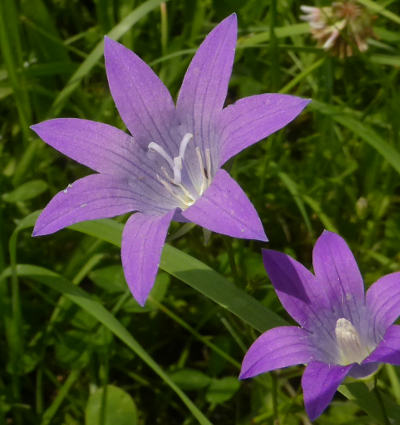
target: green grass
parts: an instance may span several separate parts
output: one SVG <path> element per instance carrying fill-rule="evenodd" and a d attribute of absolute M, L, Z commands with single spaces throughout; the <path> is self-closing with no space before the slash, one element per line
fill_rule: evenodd
<path fill-rule="evenodd" d="M 50 117 L 78 117 L 100 121 L 124 128 L 113 104 L 106 81 L 102 52 L 104 34 L 117 39 L 151 64 L 175 97 L 190 59 L 206 33 L 228 14 L 238 12 L 239 41 L 228 97 L 229 104 L 244 96 L 266 92 L 281 92 L 314 99 L 304 113 L 283 130 L 237 156 L 227 166 L 257 208 L 269 238 L 268 248 L 284 251 L 310 267 L 312 246 L 324 227 L 338 232 L 346 239 L 355 254 L 367 286 L 381 276 L 400 269 L 400 67 L 400 7 L 396 1 L 357 0 L 377 16 L 374 29 L 379 38 L 371 41 L 369 51 L 341 61 L 316 47 L 306 24 L 299 20 L 301 1 L 175 0 L 108 0 L 86 1 L 2 0 L 0 4 L 0 310 L 0 422 L 19 425 L 176 424 L 309 424 L 304 411 L 300 385 L 302 366 L 290 368 L 238 383 L 238 367 L 247 348 L 261 331 L 291 320 L 280 305 L 263 268 L 260 252 L 261 243 L 230 239 L 214 233 L 206 246 L 201 229 L 196 227 L 170 242 L 164 251 L 154 291 L 144 310 L 131 298 L 123 278 L 119 250 L 122 218 L 78 225 L 45 238 L 31 238 L 31 230 L 40 209 L 62 188 L 90 171 L 46 146 L 28 127 Z M 381 401 L 371 390 L 373 382 L 346 382 L 329 408 L 315 424 L 385 424 Z M 399 423 L 400 374 L 396 367 L 382 367 L 376 381 L 387 415 Z M 121 417 L 111 420 L 108 411 L 122 411 Z M 169 234 L 173 235 L 182 227 L 174 223 Z"/>

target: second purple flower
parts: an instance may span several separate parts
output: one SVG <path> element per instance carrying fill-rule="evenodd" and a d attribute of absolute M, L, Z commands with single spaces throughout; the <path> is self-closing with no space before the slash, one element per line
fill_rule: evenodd
<path fill-rule="evenodd" d="M 305 408 L 311 420 L 316 419 L 330 403 L 338 387 L 347 376 L 358 378 L 368 376 L 377 370 L 379 363 L 387 363 L 400 366 L 400 326 L 393 324 L 400 314 L 400 272 L 392 273 L 382 277 L 371 286 L 365 294 L 363 280 L 354 257 L 345 241 L 337 234 L 324 231 L 315 244 L 313 252 L 313 266 L 315 275 L 308 271 L 302 264 L 285 254 L 270 250 L 263 250 L 264 265 L 282 305 L 300 326 L 285 326 L 274 328 L 262 334 L 252 345 L 244 357 L 240 377 L 243 379 L 276 369 L 299 364 L 307 364 L 302 380 Z"/>

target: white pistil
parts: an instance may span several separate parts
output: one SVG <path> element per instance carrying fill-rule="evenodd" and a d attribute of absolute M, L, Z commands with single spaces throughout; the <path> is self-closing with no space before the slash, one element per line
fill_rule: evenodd
<path fill-rule="evenodd" d="M 201 178 L 201 184 L 200 188 L 196 187 L 193 195 L 182 183 L 182 170 L 185 152 L 189 143 L 193 138 L 193 134 L 187 132 L 183 137 L 180 144 L 178 156 L 173 158 L 167 153 L 163 147 L 153 141 L 148 145 L 148 149 L 158 153 L 169 165 L 173 173 L 173 177 L 162 165 L 161 170 L 166 178 L 161 177 L 157 174 L 157 178 L 167 191 L 181 203 L 184 208 L 191 206 L 203 193 L 206 188 L 210 185 L 212 179 L 211 176 L 211 157 L 209 148 L 205 149 L 205 159 L 206 163 L 204 168 L 204 164 L 201 152 L 199 147 L 195 148 L 199 163 Z M 177 192 L 177 189 L 180 189 L 181 193 Z"/>
<path fill-rule="evenodd" d="M 340 364 L 344 366 L 354 363 L 360 363 L 370 354 L 371 350 L 361 342 L 360 335 L 352 323 L 348 320 L 344 318 L 339 318 L 336 323 L 335 332 L 338 347 L 340 356 Z"/>

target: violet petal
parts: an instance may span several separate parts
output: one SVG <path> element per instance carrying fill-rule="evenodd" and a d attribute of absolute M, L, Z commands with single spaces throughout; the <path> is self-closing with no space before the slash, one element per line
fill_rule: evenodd
<path fill-rule="evenodd" d="M 364 363 L 378 362 L 389 363 L 395 365 L 400 365 L 400 325 L 391 325 L 387 330 L 382 340 L 377 347 L 368 358 L 364 360 Z"/>
<path fill-rule="evenodd" d="M 302 382 L 303 394 L 306 411 L 311 421 L 315 420 L 325 409 L 331 401 L 338 387 L 344 379 L 352 367 L 352 365 L 342 366 L 332 365 L 320 362 L 311 362 L 306 368 L 302 377 Z"/>
<path fill-rule="evenodd" d="M 225 170 L 220 169 L 215 176 L 210 186 L 201 197 L 191 206 L 181 213 L 184 217 L 195 223 L 212 231 L 234 237 L 264 241 L 267 240 L 260 220 L 255 209 L 241 188 L 229 175 Z"/>
<path fill-rule="evenodd" d="M 285 126 L 291 121 L 303 110 L 310 100 L 288 95 L 274 94 L 262 94 L 243 98 L 225 108 L 222 112 L 218 125 L 220 133 L 220 161 L 219 165 L 222 166 L 226 161 L 246 148 L 275 132 Z"/>
<path fill-rule="evenodd" d="M 224 20 L 209 33 L 198 49 L 185 75 L 179 94 L 177 102 L 177 111 L 185 130 L 194 134 L 194 139 L 204 152 L 207 147 L 211 150 L 211 157 L 215 158 L 218 153 L 213 150 L 216 146 L 212 124 L 215 120 L 216 115 L 222 110 L 227 93 L 229 80 L 231 75 L 236 43 L 237 29 L 237 20 L 236 15 L 232 14 Z"/>
<path fill-rule="evenodd" d="M 375 339 L 378 339 L 383 336 L 389 326 L 393 324 L 400 314 L 400 272 L 396 272 L 384 276 L 376 281 L 367 291 L 366 298 L 366 303 L 374 322 L 372 323 Z"/>
<path fill-rule="evenodd" d="M 139 213 L 132 215 L 127 222 L 124 228 L 122 237 L 121 254 L 122 261 L 125 277 L 132 294 L 139 304 L 143 306 L 153 286 L 158 269 L 161 255 L 168 229 L 175 210 L 173 210 L 162 216 L 150 216 Z"/>
<path fill-rule="evenodd" d="M 33 235 L 38 236 L 53 233 L 65 227 L 82 221 L 112 217 L 136 210 L 141 206 L 141 201 L 133 196 L 124 179 L 119 178 L 108 175 L 96 174 L 92 174 L 76 181 L 53 197 L 41 214 L 37 220 L 34 228 Z"/>
<path fill-rule="evenodd" d="M 291 326 L 285 326 L 272 329 L 262 334 L 251 346 L 243 359 L 240 379 L 243 379 L 255 376 L 265 372 L 284 367 L 300 364 L 307 363 L 313 359 L 314 355 L 314 351 L 309 341 L 307 332 L 299 327 Z"/>
<path fill-rule="evenodd" d="M 354 378 L 359 379 L 364 378 L 376 372 L 379 366 L 379 363 L 371 362 L 372 363 L 360 364 L 354 364 L 348 374 L 348 376 Z"/>
<path fill-rule="evenodd" d="M 105 173 L 117 175 L 123 175 L 129 173 L 133 165 L 131 160 L 136 158 L 138 155 L 137 145 L 133 142 L 133 138 L 126 133 L 116 128 L 106 124 L 82 119 L 70 118 L 63 118 L 59 119 L 54 119 L 42 122 L 31 127 L 45 142 L 63 154 L 88 167 L 100 173 Z"/>
<path fill-rule="evenodd" d="M 170 146 L 179 147 L 180 140 L 170 137 L 171 125 L 177 123 L 174 103 L 168 90 L 151 68 L 134 53 L 119 43 L 105 36 L 105 46 L 104 50 L 106 69 L 109 86 L 114 100 L 121 117 L 134 138 L 145 149 L 151 141 L 163 146 L 171 153 Z"/>
<path fill-rule="evenodd" d="M 323 289 L 317 282 L 314 275 L 301 264 L 286 254 L 276 251 L 263 249 L 262 252 L 264 265 L 268 275 L 282 304 L 287 311 L 301 326 L 306 327 L 312 322 L 319 326 L 318 313 L 327 309 L 330 304 Z"/>
<path fill-rule="evenodd" d="M 353 317 L 364 303 L 364 286 L 362 277 L 355 259 L 350 249 L 342 237 L 336 234 L 328 231 L 324 231 L 315 244 L 313 251 L 313 265 L 315 274 L 320 286 L 324 288 L 328 297 L 331 301 L 332 310 L 337 311 L 340 317 L 346 318 L 354 323 L 358 321 L 357 317 Z"/>

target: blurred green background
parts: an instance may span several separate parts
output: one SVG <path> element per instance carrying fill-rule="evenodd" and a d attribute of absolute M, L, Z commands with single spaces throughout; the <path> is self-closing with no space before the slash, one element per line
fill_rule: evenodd
<path fill-rule="evenodd" d="M 312 245 L 324 228 L 340 233 L 351 246 L 368 286 L 380 276 L 400 269 L 400 77 L 400 4 L 396 1 L 356 1 L 374 16 L 374 34 L 367 52 L 342 60 L 319 48 L 311 37 L 308 24 L 300 20 L 300 0 L 144 0 L 0 0 L 0 420 L 0 424 L 124 425 L 149 424 L 310 424 L 303 407 L 300 379 L 303 367 L 289 368 L 243 382 L 236 380 L 242 357 L 259 332 L 279 323 L 278 315 L 292 323 L 278 301 L 261 263 L 261 243 L 237 240 L 213 234 L 207 244 L 199 227 L 180 235 L 182 226 L 175 223 L 170 230 L 171 247 L 165 254 L 153 293 L 145 308 L 140 308 L 132 299 L 123 278 L 118 245 L 123 219 L 83 225 L 44 238 L 31 238 L 31 230 L 38 213 L 57 192 L 90 171 L 47 146 L 28 129 L 30 125 L 52 117 L 77 117 L 105 122 L 124 129 L 109 92 L 104 68 L 102 39 L 105 33 L 129 47 L 151 65 L 175 97 L 190 59 L 206 34 L 222 19 L 233 12 L 238 14 L 239 38 L 227 103 L 245 96 L 267 92 L 281 92 L 314 99 L 303 114 L 283 130 L 240 154 L 226 166 L 248 195 L 258 211 L 270 241 L 267 247 L 288 253 L 310 267 Z M 372 382 L 344 385 L 328 410 L 314 423 L 323 424 L 386 424 L 381 402 L 371 390 Z M 400 376 L 397 368 L 382 367 L 377 384 L 385 407 L 394 424 L 400 422 Z M 245 292 L 253 298 L 254 305 L 236 306 Z M 202 289 L 201 267 L 209 274 L 207 286 Z M 309 5 L 322 6 L 330 3 L 310 0 Z M 195 271 L 184 275 L 184 266 Z"/>

